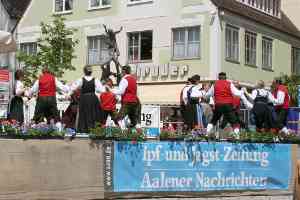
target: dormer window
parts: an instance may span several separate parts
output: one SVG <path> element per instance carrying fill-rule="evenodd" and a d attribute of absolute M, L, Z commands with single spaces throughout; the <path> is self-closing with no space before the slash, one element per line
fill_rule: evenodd
<path fill-rule="evenodd" d="M 280 1 L 282 0 L 236 0 L 239 2 L 247 5 L 262 12 L 275 17 L 280 17 L 280 11 L 281 5 Z"/>

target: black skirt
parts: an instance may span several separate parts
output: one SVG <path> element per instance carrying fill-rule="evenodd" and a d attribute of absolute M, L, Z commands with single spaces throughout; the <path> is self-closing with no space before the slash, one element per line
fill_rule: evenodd
<path fill-rule="evenodd" d="M 22 123 L 24 122 L 24 116 L 23 101 L 22 97 L 16 96 L 14 97 L 13 97 L 10 103 L 10 109 L 8 117 L 8 119 L 12 120 L 16 120 L 17 122 Z"/>
<path fill-rule="evenodd" d="M 80 98 L 79 107 L 79 113 L 78 130 L 76 130 L 80 133 L 88 133 L 90 129 L 90 128 L 94 128 L 97 123 L 100 123 L 101 119 L 100 104 L 98 99 L 95 93 L 84 93 L 86 94 L 81 94 Z"/>

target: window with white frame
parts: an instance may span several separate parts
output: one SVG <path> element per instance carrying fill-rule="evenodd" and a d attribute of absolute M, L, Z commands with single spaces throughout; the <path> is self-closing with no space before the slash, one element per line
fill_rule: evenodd
<path fill-rule="evenodd" d="M 111 0 L 89 0 L 89 9 L 98 8 L 104 7 L 111 6 Z"/>
<path fill-rule="evenodd" d="M 20 51 L 26 54 L 27 55 L 33 55 L 37 54 L 37 43 L 33 42 L 28 42 L 30 43 L 21 43 L 20 46 Z"/>
<path fill-rule="evenodd" d="M 269 38 L 265 37 L 263 37 L 262 40 L 262 67 L 265 69 L 272 69 L 272 60 L 273 44 L 273 40 Z"/>
<path fill-rule="evenodd" d="M 139 3 L 150 2 L 154 0 L 152 0 L 128 0 L 129 5 L 130 4 Z"/>
<path fill-rule="evenodd" d="M 175 59 L 190 58 L 199 58 L 200 56 L 200 26 L 197 26 L 193 27 L 179 28 L 173 29 L 173 58 Z"/>
<path fill-rule="evenodd" d="M 103 63 L 107 61 L 109 57 L 109 53 L 108 46 L 105 40 L 105 37 L 103 36 L 93 36 L 87 38 L 88 42 L 88 56 L 87 63 L 91 65 L 103 64 Z"/>
<path fill-rule="evenodd" d="M 253 8 L 265 13 L 276 17 L 280 17 L 280 9 L 281 11 L 280 4 L 280 0 L 237 0 L 237 1 L 247 5 Z"/>
<path fill-rule="evenodd" d="M 300 48 L 293 48 L 292 51 L 292 73 L 296 75 L 300 75 Z"/>
<path fill-rule="evenodd" d="M 246 64 L 256 66 L 256 55 L 257 39 L 257 35 L 258 34 L 247 31 L 245 33 L 245 62 Z"/>
<path fill-rule="evenodd" d="M 135 62 L 148 60 L 152 60 L 153 39 L 153 35 L 152 31 L 142 31 L 144 32 L 139 32 L 129 33 L 128 36 L 128 61 L 131 62 Z"/>
<path fill-rule="evenodd" d="M 239 28 L 230 25 L 226 25 L 225 36 L 226 55 L 226 59 L 233 61 L 239 61 Z"/>
<path fill-rule="evenodd" d="M 66 12 L 71 11 L 73 8 L 73 0 L 54 0 L 55 8 L 55 13 Z"/>

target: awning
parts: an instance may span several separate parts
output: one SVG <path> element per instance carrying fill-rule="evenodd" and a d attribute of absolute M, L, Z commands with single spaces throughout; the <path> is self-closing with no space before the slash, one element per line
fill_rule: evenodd
<path fill-rule="evenodd" d="M 0 31 L 0 53 L 4 53 L 15 52 L 17 49 L 16 41 L 14 39 L 11 33 L 4 31 Z"/>
<path fill-rule="evenodd" d="M 181 90 L 184 86 L 184 84 L 163 84 L 161 85 L 139 85 L 138 88 L 138 94 L 142 104 L 162 105 L 166 106 L 170 106 L 179 105 L 180 95 Z"/>

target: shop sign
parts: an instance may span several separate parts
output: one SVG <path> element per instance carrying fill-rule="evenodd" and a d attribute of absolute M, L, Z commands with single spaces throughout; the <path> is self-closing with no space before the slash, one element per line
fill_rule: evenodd
<path fill-rule="evenodd" d="M 133 68 L 138 78 L 145 78 L 149 77 L 156 78 L 177 77 L 183 77 L 187 75 L 189 71 L 189 69 L 188 65 L 183 65 L 179 66 L 174 64 L 169 63 L 167 64 L 162 64 L 158 65 L 154 64 L 143 64 L 131 65 Z"/>

